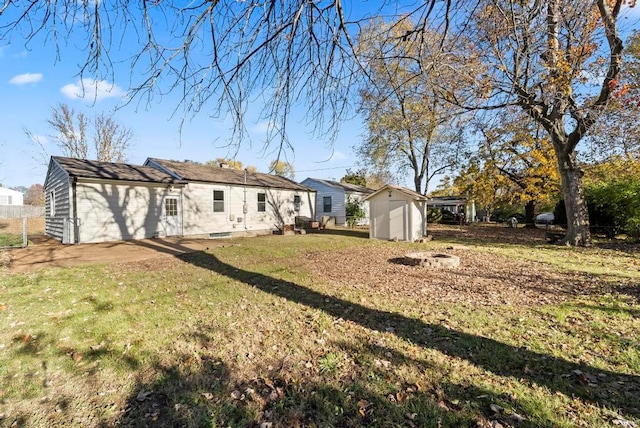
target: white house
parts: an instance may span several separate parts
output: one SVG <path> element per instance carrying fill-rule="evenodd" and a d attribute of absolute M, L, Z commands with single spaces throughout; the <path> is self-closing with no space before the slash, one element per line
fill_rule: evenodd
<path fill-rule="evenodd" d="M 60 239 L 64 243 L 103 242 L 169 236 L 193 236 L 214 237 L 268 233 L 284 224 L 293 224 L 296 215 L 313 216 L 315 193 L 309 189 L 285 178 L 269 175 L 201 165 L 188 162 L 178 162 L 149 158 L 144 166 L 58 157 L 52 157 L 45 182 L 45 226 L 47 235 Z"/>
<path fill-rule="evenodd" d="M 17 206 L 23 205 L 23 196 L 22 192 L 2 187 L 0 187 L 0 205 L 4 205 Z"/>
<path fill-rule="evenodd" d="M 344 225 L 346 222 L 346 205 L 348 198 L 360 201 L 363 201 L 362 207 L 365 212 L 365 218 L 359 224 L 369 224 L 369 203 L 364 201 L 365 197 L 373 193 L 374 190 L 358 185 L 313 178 L 307 178 L 300 183 L 317 191 L 316 205 L 315 210 L 320 221 L 322 217 L 334 217 L 336 225 Z"/>
<path fill-rule="evenodd" d="M 370 238 L 390 240 L 413 241 L 426 236 L 427 219 L 426 212 L 428 199 L 423 195 L 406 188 L 387 184 L 364 199 L 369 202 L 370 210 Z"/>
<path fill-rule="evenodd" d="M 431 208 L 436 208 L 450 212 L 454 215 L 456 222 L 460 221 L 462 214 L 464 214 L 463 221 L 468 222 L 476 221 L 476 210 L 475 201 L 466 198 L 454 196 L 446 196 L 444 197 L 433 197 L 429 199 L 428 206 Z"/>

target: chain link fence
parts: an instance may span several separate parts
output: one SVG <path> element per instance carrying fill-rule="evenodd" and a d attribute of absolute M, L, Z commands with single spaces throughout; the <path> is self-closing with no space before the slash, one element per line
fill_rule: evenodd
<path fill-rule="evenodd" d="M 0 206 L 0 248 L 12 248 L 25 247 L 28 245 L 29 235 L 44 235 L 44 207 L 32 206 Z"/>

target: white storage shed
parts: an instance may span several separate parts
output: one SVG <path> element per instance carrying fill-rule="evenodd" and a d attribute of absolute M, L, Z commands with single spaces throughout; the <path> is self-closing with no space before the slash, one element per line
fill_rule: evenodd
<path fill-rule="evenodd" d="M 427 231 L 427 197 L 409 189 L 402 187 L 387 184 L 364 199 L 369 202 L 370 214 L 370 238 L 377 239 L 409 241 L 415 241 L 425 236 Z"/>

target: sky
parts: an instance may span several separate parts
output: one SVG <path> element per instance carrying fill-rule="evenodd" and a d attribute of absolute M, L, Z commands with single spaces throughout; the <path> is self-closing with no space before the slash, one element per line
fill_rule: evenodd
<path fill-rule="evenodd" d="M 90 116 L 103 112 L 112 113 L 116 121 L 134 132 L 127 155 L 128 163 L 141 164 L 149 157 L 182 160 L 188 159 L 203 162 L 220 157 L 234 157 L 245 165 L 256 166 L 260 172 L 268 172 L 268 165 L 277 155 L 272 148 L 264 152 L 263 147 L 268 123 L 259 119 L 259 107 L 249 108 L 245 125 L 249 133 L 237 152 L 227 146 L 231 133 L 231 121 L 209 117 L 207 107 L 194 117 L 188 115 L 180 131 L 181 116 L 171 117 L 178 103 L 178 92 L 148 102 L 136 99 L 131 103 L 125 104 L 130 75 L 126 64 L 114 64 L 113 79 L 96 81 L 91 80 L 79 81 L 78 73 L 86 55 L 74 40 L 59 44 L 59 52 L 51 41 L 39 36 L 25 45 L 25 40 L 15 36 L 10 40 L 0 40 L 0 182 L 4 187 L 27 186 L 44 182 L 49 155 L 61 155 L 52 138 L 53 132 L 47 123 L 52 108 L 62 102 Z M 308 177 L 340 180 L 347 168 L 356 169 L 357 160 L 352 148 L 362 137 L 363 123 L 357 118 L 345 124 L 333 144 L 328 136 L 324 138 L 312 135 L 312 127 L 304 122 L 304 110 L 301 108 L 291 116 L 289 138 L 294 150 L 286 151 L 284 159 L 294 166 L 296 180 L 301 181 Z M 42 143 L 40 147 L 27 136 L 26 129 Z"/>
<path fill-rule="evenodd" d="M 172 114 L 178 103 L 179 92 L 149 101 L 137 99 L 130 103 L 125 103 L 131 71 L 127 63 L 114 64 L 112 78 L 105 80 L 80 82 L 78 73 L 85 58 L 83 43 L 73 39 L 63 41 L 56 46 L 49 37 L 37 37 L 27 43 L 17 33 L 9 40 L 0 38 L 0 182 L 4 187 L 27 186 L 44 182 L 48 156 L 62 154 L 55 145 L 47 121 L 53 106 L 64 103 L 91 116 L 103 112 L 112 113 L 116 121 L 133 131 L 134 136 L 127 154 L 128 163 L 142 164 L 147 157 L 183 160 L 187 159 L 203 162 L 220 157 L 234 157 L 245 165 L 256 166 L 260 172 L 268 172 L 268 165 L 277 155 L 271 151 L 263 152 L 262 147 L 268 123 L 259 118 L 259 104 L 248 109 L 246 124 L 249 134 L 238 151 L 225 147 L 231 135 L 231 121 L 209 117 L 207 106 L 194 117 L 188 116 L 180 132 L 180 114 L 172 118 Z M 319 138 L 311 135 L 312 127 L 304 122 L 304 107 L 293 112 L 289 125 L 289 138 L 294 150 L 286 152 L 286 158 L 294 167 L 296 180 L 301 181 L 308 177 L 339 180 L 345 173 L 347 168 L 358 169 L 357 160 L 353 147 L 363 138 L 364 124 L 359 117 L 343 124 L 334 142 L 329 137 Z M 626 13 L 637 23 L 640 7 L 636 7 Z M 26 136 L 26 129 L 43 143 L 41 148 Z M 83 97 L 83 87 L 87 90 Z"/>

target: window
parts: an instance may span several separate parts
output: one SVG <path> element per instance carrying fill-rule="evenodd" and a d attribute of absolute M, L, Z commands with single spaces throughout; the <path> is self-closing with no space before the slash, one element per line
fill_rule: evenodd
<path fill-rule="evenodd" d="M 266 194 L 264 193 L 258 193 L 257 196 L 257 208 L 258 212 L 265 212 L 266 210 Z"/>
<path fill-rule="evenodd" d="M 4 195 L 0 195 L 0 205 L 6 205 L 10 204 L 10 201 L 8 201 L 8 196 Z"/>
<path fill-rule="evenodd" d="M 294 195 L 294 202 L 293 200 L 294 205 L 294 209 L 297 211 L 301 210 L 300 209 L 301 201 L 301 197 L 298 195 Z"/>
<path fill-rule="evenodd" d="M 56 206 L 55 195 L 55 191 L 51 191 L 49 195 L 50 209 L 50 216 L 52 216 L 52 217 L 56 215 Z"/>
<path fill-rule="evenodd" d="M 323 197 L 323 212 L 328 213 L 330 213 L 332 210 L 332 203 L 331 196 L 327 196 Z"/>
<path fill-rule="evenodd" d="M 168 217 L 173 217 L 178 215 L 177 198 L 166 198 L 165 201 L 165 215 Z"/>
<path fill-rule="evenodd" d="M 213 211 L 214 213 L 223 212 L 225 211 L 224 202 L 224 191 L 220 190 L 214 190 L 213 193 Z"/>

